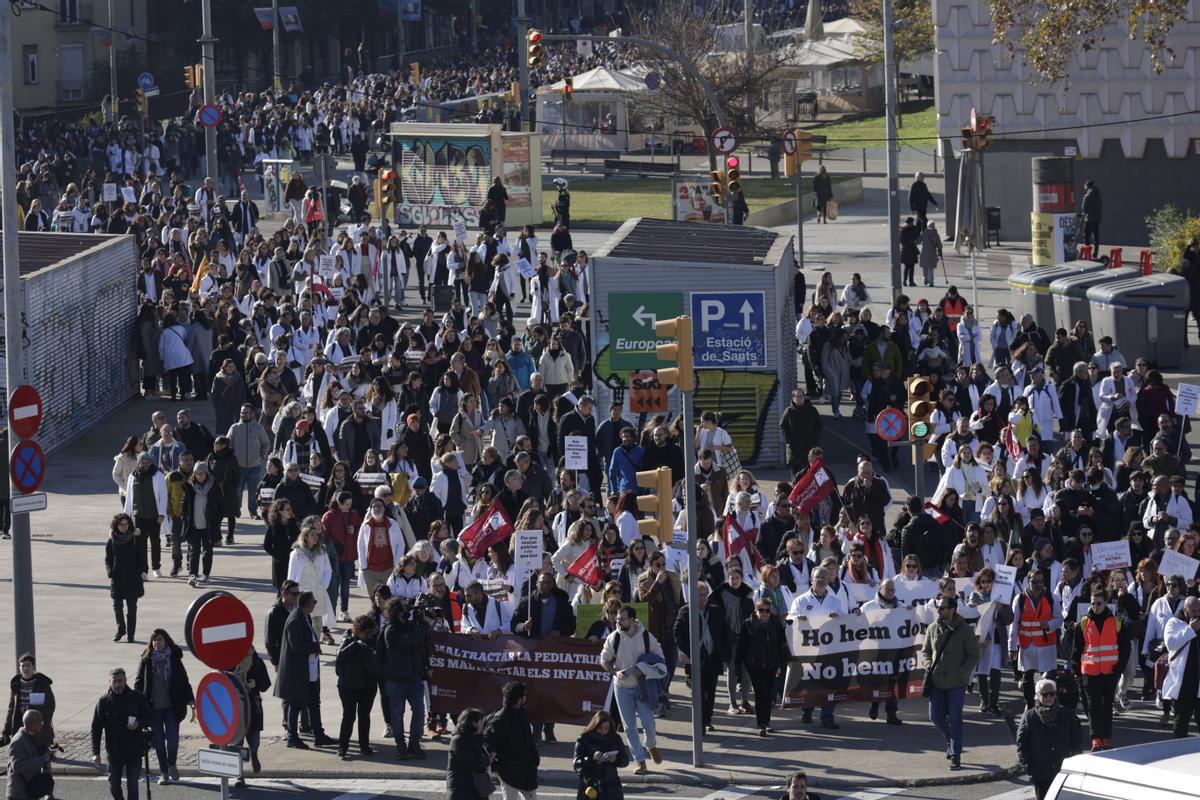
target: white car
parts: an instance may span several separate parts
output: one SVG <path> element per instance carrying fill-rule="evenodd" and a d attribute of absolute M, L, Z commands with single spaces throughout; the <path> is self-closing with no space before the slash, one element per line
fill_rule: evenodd
<path fill-rule="evenodd" d="M 1045 800 L 1184 800 L 1200 797 L 1200 738 L 1186 738 L 1149 743 L 1071 757 L 1064 762 L 1047 795 Z"/>

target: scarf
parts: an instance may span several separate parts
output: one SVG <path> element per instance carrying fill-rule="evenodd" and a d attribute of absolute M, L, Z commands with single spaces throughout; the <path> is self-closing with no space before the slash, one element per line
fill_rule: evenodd
<path fill-rule="evenodd" d="M 1035 711 L 1043 724 L 1050 725 L 1054 723 L 1058 715 L 1058 703 L 1049 706 L 1039 703 L 1035 705 Z"/>
<path fill-rule="evenodd" d="M 202 484 L 197 482 L 191 484 L 194 492 L 193 522 L 197 530 L 208 530 L 207 514 L 208 496 L 216 482 L 210 478 Z"/>
<path fill-rule="evenodd" d="M 171 652 L 169 648 L 161 651 L 154 649 L 151 650 L 151 665 L 155 673 L 159 674 L 163 678 L 164 684 L 169 685 L 169 681 L 171 676 Z"/>

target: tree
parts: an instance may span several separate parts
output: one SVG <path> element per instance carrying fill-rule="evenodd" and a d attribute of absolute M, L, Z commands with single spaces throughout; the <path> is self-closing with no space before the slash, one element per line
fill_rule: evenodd
<path fill-rule="evenodd" d="M 892 2 L 893 30 L 894 75 L 888 76 L 893 82 L 897 98 L 901 97 L 901 63 L 914 60 L 934 50 L 933 35 L 934 31 L 931 0 L 890 0 Z M 862 24 L 864 31 L 854 39 L 856 53 L 867 64 L 883 63 L 884 59 L 883 3 L 889 0 L 851 0 L 849 7 L 850 16 Z M 897 126 L 903 126 L 899 103 L 897 109 Z"/>
<path fill-rule="evenodd" d="M 1190 0 L 1095 0 L 1088 2 L 1073 0 L 989 0 L 995 31 L 993 43 L 1005 45 L 1010 56 L 1020 50 L 1024 59 L 1046 83 L 1069 83 L 1071 67 L 1077 50 L 1089 51 L 1119 31 L 1131 39 L 1141 39 L 1147 47 L 1155 73 L 1161 73 L 1167 61 L 1174 57 L 1175 51 L 1167 45 L 1167 38 L 1172 29 L 1187 18 Z"/>
<path fill-rule="evenodd" d="M 698 9 L 690 0 L 660 0 L 655 10 L 632 22 L 633 33 L 662 45 L 694 62 L 702 76 L 711 84 L 729 125 L 743 141 L 761 136 L 774 135 L 760 129 L 755 121 L 756 102 L 764 95 L 776 69 L 780 66 L 779 48 L 759 46 L 750 58 L 746 52 L 716 52 L 720 41 L 717 28 L 722 22 L 719 3 Z M 639 48 L 637 57 L 649 71 L 658 72 L 662 77 L 660 88 L 638 104 L 653 111 L 696 123 L 702 130 L 707 142 L 718 125 L 712 105 L 702 87 L 674 58 L 647 48 Z M 709 149 L 710 168 L 716 169 L 716 154 Z"/>

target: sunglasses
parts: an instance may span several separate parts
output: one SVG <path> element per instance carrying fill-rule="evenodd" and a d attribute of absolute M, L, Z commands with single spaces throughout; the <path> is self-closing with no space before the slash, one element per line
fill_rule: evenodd
<path fill-rule="evenodd" d="M 1052 697 L 1057 695 L 1056 691 L 1043 691 L 1039 692 L 1039 696 L 1048 697 Z"/>

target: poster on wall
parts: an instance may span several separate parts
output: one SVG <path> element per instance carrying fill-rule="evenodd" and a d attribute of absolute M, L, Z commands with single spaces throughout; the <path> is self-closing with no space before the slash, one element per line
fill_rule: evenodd
<path fill-rule="evenodd" d="M 502 139 L 502 179 L 509 196 L 507 204 L 508 208 L 530 208 L 532 201 L 530 141 L 528 135 L 504 135 Z"/>
<path fill-rule="evenodd" d="M 488 139 L 420 137 L 396 137 L 394 141 L 394 158 L 399 167 L 401 200 L 397 205 L 397 223 L 403 225 L 425 225 L 449 228 L 460 215 L 471 228 L 478 225 L 479 211 L 483 204 L 492 178 L 490 144 Z"/>
<path fill-rule="evenodd" d="M 672 195 L 673 219 L 676 221 L 724 224 L 725 220 L 724 206 L 716 203 L 707 184 L 685 177 L 674 177 L 672 183 Z"/>
<path fill-rule="evenodd" d="M 1047 213 L 1031 212 L 1032 250 L 1031 261 L 1033 265 L 1053 265 L 1076 259 L 1076 215 L 1072 213 Z"/>

